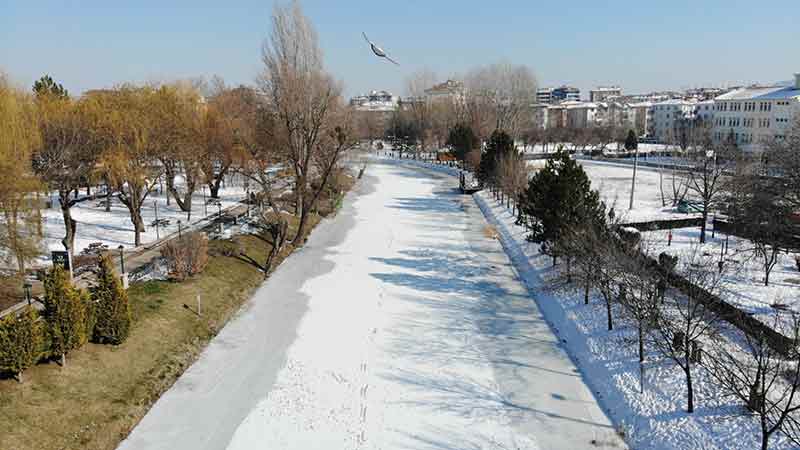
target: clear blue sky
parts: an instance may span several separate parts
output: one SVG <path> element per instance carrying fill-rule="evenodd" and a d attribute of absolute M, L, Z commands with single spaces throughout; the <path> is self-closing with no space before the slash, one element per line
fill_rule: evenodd
<path fill-rule="evenodd" d="M 391 1 L 306 0 L 302 4 L 318 30 L 328 68 L 345 83 L 348 96 L 372 89 L 388 89 L 403 95 L 404 78 L 417 69 L 427 68 L 443 79 L 466 70 L 472 66 L 504 60 L 530 66 L 543 86 L 570 82 L 584 90 L 596 84 L 620 84 L 626 92 L 750 82 L 770 82 L 791 79 L 794 72 L 800 72 L 800 0 L 779 0 L 762 2 L 732 0 L 608 1 L 565 1 L 561 2 L 420 0 Z M 0 68 L 25 85 L 47 72 L 75 93 L 128 81 L 165 80 L 184 77 L 219 74 L 232 83 L 251 83 L 260 68 L 260 45 L 267 34 L 272 0 L 186 1 L 0 0 Z M 363 30 L 402 64 L 399 68 L 372 56 L 361 37 Z"/>

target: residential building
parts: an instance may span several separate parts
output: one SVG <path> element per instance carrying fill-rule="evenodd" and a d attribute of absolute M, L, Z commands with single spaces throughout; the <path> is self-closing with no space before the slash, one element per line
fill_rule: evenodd
<path fill-rule="evenodd" d="M 356 110 L 363 111 L 392 111 L 396 110 L 398 106 L 399 98 L 386 91 L 373 91 L 368 94 L 357 96 L 350 99 L 350 105 L 355 107 Z"/>
<path fill-rule="evenodd" d="M 464 100 L 464 86 L 463 82 L 449 79 L 448 80 L 425 90 L 425 95 L 427 99 L 432 101 L 445 100 L 460 102 Z"/>
<path fill-rule="evenodd" d="M 580 101 L 580 90 L 577 88 L 564 85 L 556 88 L 538 88 L 536 94 L 536 102 L 540 104 L 554 104 L 565 101 Z"/>
<path fill-rule="evenodd" d="M 590 95 L 589 102 L 605 102 L 622 96 L 622 91 L 620 87 L 616 86 L 601 86 L 590 90 Z"/>
<path fill-rule="evenodd" d="M 648 102 L 640 102 L 628 104 L 629 112 L 629 116 L 631 127 L 637 134 L 637 136 L 642 137 L 647 135 L 650 128 L 652 103 Z"/>
<path fill-rule="evenodd" d="M 536 100 L 537 104 L 548 104 L 552 103 L 552 98 L 553 88 L 538 88 L 536 94 Z"/>
<path fill-rule="evenodd" d="M 532 124 L 535 128 L 547 129 L 547 117 L 548 105 L 541 103 L 537 103 L 532 105 L 531 104 Z"/>
<path fill-rule="evenodd" d="M 598 111 L 599 106 L 595 103 L 587 102 L 568 101 L 560 104 L 566 109 L 566 121 L 565 126 L 568 128 L 586 128 L 594 126 L 596 124 Z"/>
<path fill-rule="evenodd" d="M 552 98 L 551 103 L 566 101 L 580 101 L 580 91 L 578 88 L 567 86 L 563 86 L 553 89 L 551 98 Z"/>
<path fill-rule="evenodd" d="M 565 128 L 567 125 L 567 108 L 562 104 L 555 104 L 547 107 L 546 129 L 561 128 Z"/>
<path fill-rule="evenodd" d="M 647 135 L 661 143 L 673 144 L 678 142 L 679 132 L 687 122 L 691 122 L 695 117 L 695 108 L 697 102 L 680 99 L 673 99 L 655 103 L 650 108 L 650 128 Z"/>
<path fill-rule="evenodd" d="M 795 119 L 800 115 L 800 74 L 796 74 L 794 84 L 787 86 L 754 86 L 738 89 L 715 98 L 712 138 L 717 142 L 732 138 L 743 150 L 754 151 L 762 150 L 766 141 L 776 138 L 783 138 Z"/>

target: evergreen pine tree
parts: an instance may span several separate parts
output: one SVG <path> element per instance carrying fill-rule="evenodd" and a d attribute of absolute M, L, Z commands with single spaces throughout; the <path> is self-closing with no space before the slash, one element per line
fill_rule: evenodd
<path fill-rule="evenodd" d="M 127 293 L 123 287 L 108 256 L 104 256 L 100 258 L 97 284 L 90 289 L 92 301 L 96 310 L 96 319 L 93 330 L 93 339 L 97 342 L 118 345 L 124 342 L 129 334 L 132 318 Z"/>
<path fill-rule="evenodd" d="M 592 191 L 589 179 L 582 167 L 564 151 L 560 151 L 552 158 L 548 159 L 545 168 L 537 172 L 530 180 L 520 208 L 526 217 L 526 222 L 531 231 L 528 240 L 544 244 L 546 248 L 553 248 L 560 236 L 561 231 L 570 227 L 582 224 L 589 224 L 601 230 L 605 228 L 605 205 L 601 202 L 597 191 Z"/>
<path fill-rule="evenodd" d="M 60 83 L 56 83 L 50 75 L 45 75 L 35 82 L 33 88 L 34 93 L 39 97 L 47 95 L 62 99 L 65 99 L 69 97 L 69 93 Z"/>
<path fill-rule="evenodd" d="M 631 129 L 629 131 L 624 144 L 625 149 L 629 151 L 636 150 L 638 147 L 638 139 L 635 132 Z"/>
<path fill-rule="evenodd" d="M 466 159 L 467 154 L 478 146 L 478 140 L 469 124 L 464 123 L 463 122 L 457 124 L 451 129 L 446 143 L 453 148 L 454 156 L 462 162 Z"/>
<path fill-rule="evenodd" d="M 83 345 L 87 340 L 87 310 L 89 306 L 89 298 L 86 292 L 75 287 L 62 267 L 55 265 L 45 278 L 44 309 L 44 316 L 48 324 L 52 355 L 60 358 L 62 366 L 66 361 L 66 353 Z"/>
<path fill-rule="evenodd" d="M 31 307 L 27 307 L 21 314 L 9 314 L 0 320 L 0 370 L 15 374 L 19 382 L 22 382 L 22 375 L 25 370 L 37 362 L 41 356 L 44 338 L 44 328 L 37 311 Z"/>
<path fill-rule="evenodd" d="M 508 134 L 499 129 L 494 131 L 486 145 L 486 149 L 481 158 L 480 165 L 478 169 L 478 179 L 484 185 L 495 185 L 497 178 L 497 170 L 498 162 L 501 157 L 511 154 L 515 149 L 513 140 Z"/>

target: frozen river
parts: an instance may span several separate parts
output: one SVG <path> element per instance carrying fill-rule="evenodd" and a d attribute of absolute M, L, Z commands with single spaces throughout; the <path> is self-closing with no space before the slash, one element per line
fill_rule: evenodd
<path fill-rule="evenodd" d="M 617 442 L 613 428 L 526 290 L 472 198 L 458 194 L 454 177 L 376 160 L 336 217 L 320 224 L 304 248 L 288 258 L 212 342 L 200 358 L 155 405 L 120 448 L 125 449 L 297 449 L 582 449 Z"/>

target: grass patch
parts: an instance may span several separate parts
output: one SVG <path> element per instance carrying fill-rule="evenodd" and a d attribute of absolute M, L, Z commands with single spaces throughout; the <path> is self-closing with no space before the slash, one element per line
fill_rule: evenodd
<path fill-rule="evenodd" d="M 209 246 L 209 264 L 203 273 L 182 283 L 151 281 L 135 284 L 129 290 L 134 322 L 129 339 L 119 347 L 91 344 L 68 354 L 66 367 L 44 362 L 26 371 L 24 385 L 8 379 L 0 381 L 0 450 L 48 449 L 113 449 L 129 432 L 164 391 L 168 389 L 196 358 L 202 350 L 262 282 L 264 275 L 256 267 L 235 256 L 226 256 L 219 250 L 226 242 L 212 241 Z M 263 261 L 268 249 L 264 241 L 254 236 L 238 236 L 235 243 L 249 256 L 257 261 Z M 201 294 L 203 316 L 199 317 L 183 305 L 196 305 L 196 294 Z M 317 215 L 309 217 L 311 230 L 320 220 Z M 283 260 L 293 249 L 288 247 L 278 261 Z M 297 225 L 294 219 L 290 224 L 292 236 Z"/>

